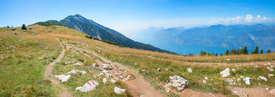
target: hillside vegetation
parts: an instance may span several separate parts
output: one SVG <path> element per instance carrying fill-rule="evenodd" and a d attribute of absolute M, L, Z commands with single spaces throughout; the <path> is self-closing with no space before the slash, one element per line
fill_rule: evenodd
<path fill-rule="evenodd" d="M 85 50 L 88 55 L 97 59 L 104 61 L 92 53 L 94 53 L 104 57 L 114 62 L 122 64 L 138 74 L 143 76 L 145 80 L 149 82 L 154 88 L 168 96 L 182 96 L 176 90 L 166 94 L 164 86 L 170 81 L 169 76 L 178 75 L 188 80 L 187 90 L 218 94 L 230 96 L 235 96 L 229 88 L 230 87 L 239 87 L 252 88 L 256 87 L 265 88 L 275 88 L 275 77 L 268 77 L 269 74 L 275 74 L 275 73 L 266 68 L 268 66 L 274 69 L 275 65 L 275 53 L 251 55 L 232 55 L 216 57 L 201 56 L 189 57 L 164 53 L 148 51 L 147 50 L 135 49 L 109 44 L 102 41 L 90 39 L 85 37 L 87 34 L 62 26 L 42 26 L 35 25 L 26 27 L 32 30 L 21 30 L 21 28 L 17 28 L 14 31 L 10 28 L 0 28 L 0 55 L 1 68 L 0 73 L 0 96 L 58 96 L 61 90 L 60 87 L 56 86 L 49 81 L 49 78 L 44 75 L 45 67 L 50 63 L 55 60 L 62 50 L 59 42 L 72 45 L 77 48 Z M 102 83 L 102 78 L 93 76 L 101 71 L 94 70 L 84 75 L 72 75 L 68 82 L 60 83 L 65 88 L 74 96 L 132 96 L 132 92 L 128 91 L 128 87 L 124 82 L 120 82 L 105 84 Z M 83 55 L 77 50 L 74 52 L 75 48 L 70 49 L 66 48 L 65 54 L 61 61 L 56 63 L 52 73 L 55 75 L 64 74 L 73 69 L 85 70 L 94 63 L 98 64 L 95 60 Z M 76 87 L 84 85 L 84 83 L 92 79 L 97 81 L 101 84 L 95 90 L 87 93 L 83 93 L 75 90 Z M 226 68 L 235 69 L 235 72 L 231 71 L 229 76 L 223 78 L 219 73 Z M 116 86 L 127 89 L 127 93 L 115 94 L 112 89 Z M 237 82 L 237 78 L 241 78 L 242 76 L 251 78 L 251 84 L 247 85 L 243 80 Z M 72 61 L 79 62 L 83 61 L 83 65 L 79 66 L 70 65 L 68 66 L 63 64 Z M 259 76 L 265 76 L 268 81 L 258 80 Z M 235 85 L 227 81 L 230 79 L 237 83 Z M 207 83 L 203 83 L 204 77 L 208 77 Z M 188 68 L 192 68 L 193 72 L 191 73 L 187 71 Z M 249 64 L 255 62 L 255 61 L 263 63 L 253 64 Z M 271 65 L 264 65 L 264 63 L 271 63 Z M 74 55 L 74 57 L 68 57 L 68 55 Z M 160 71 L 156 70 L 160 67 Z M 199 65 L 194 63 L 192 62 L 199 63 Z"/>

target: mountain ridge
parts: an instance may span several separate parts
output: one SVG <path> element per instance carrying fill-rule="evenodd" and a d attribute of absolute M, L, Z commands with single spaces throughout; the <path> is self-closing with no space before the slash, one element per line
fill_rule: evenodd
<path fill-rule="evenodd" d="M 90 20 L 78 14 L 74 15 L 70 15 L 63 19 L 59 21 L 62 24 L 70 28 L 75 29 L 79 31 L 87 34 L 93 37 L 96 37 L 100 39 L 101 40 L 108 40 L 114 42 L 118 45 L 121 45 L 126 46 L 131 48 L 135 48 L 147 50 L 154 51 L 162 52 L 176 54 L 176 53 L 160 49 L 149 44 L 145 44 L 138 42 L 134 41 L 131 39 L 118 32 L 114 30 L 99 24 L 100 23 L 97 23 L 92 20 Z"/>

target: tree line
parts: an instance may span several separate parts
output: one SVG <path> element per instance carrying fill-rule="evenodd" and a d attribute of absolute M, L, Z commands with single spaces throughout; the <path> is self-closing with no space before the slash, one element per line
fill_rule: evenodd
<path fill-rule="evenodd" d="M 248 55 L 248 51 L 246 45 L 244 48 L 240 49 L 233 49 L 229 52 L 228 48 L 226 52 L 225 55 L 240 55 L 244 54 Z M 201 51 L 200 56 L 205 56 L 203 55 L 212 56 L 218 56 L 217 52 L 216 54 L 204 51 Z M 255 50 L 250 53 L 253 54 L 263 54 L 263 50 L 262 48 L 259 53 L 259 49 L 258 46 L 256 46 Z M 269 49 L 266 53 L 266 54 L 271 53 L 271 52 Z M 223 56 L 222 52 L 221 51 L 220 56 Z"/>

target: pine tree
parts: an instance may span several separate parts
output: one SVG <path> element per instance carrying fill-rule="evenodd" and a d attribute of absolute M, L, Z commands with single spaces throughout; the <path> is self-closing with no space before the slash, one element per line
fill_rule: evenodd
<path fill-rule="evenodd" d="M 261 49 L 260 54 L 263 54 L 263 49 Z"/>
<path fill-rule="evenodd" d="M 270 48 L 266 53 L 266 54 L 271 53 Z"/>
<path fill-rule="evenodd" d="M 236 54 L 238 54 L 239 56 L 240 52 L 239 48 L 238 47 Z"/>
<path fill-rule="evenodd" d="M 212 56 L 214 56 L 214 53 L 212 53 Z"/>
<path fill-rule="evenodd" d="M 259 48 L 258 50 L 258 46 L 256 46 L 255 50 L 250 54 L 258 54 Z"/>
<path fill-rule="evenodd" d="M 22 25 L 22 30 L 27 30 L 27 27 L 26 29 L 25 24 Z"/>
<path fill-rule="evenodd" d="M 246 46 L 242 49 L 241 50 L 241 54 L 248 54 L 248 51 Z"/>
<path fill-rule="evenodd" d="M 229 53 L 228 48 L 225 54 L 225 55 L 229 55 Z"/>
<path fill-rule="evenodd" d="M 220 56 L 223 56 L 222 52 L 221 51 Z"/>
<path fill-rule="evenodd" d="M 234 54 L 234 49 L 232 49 L 229 54 L 230 55 L 234 55 L 235 53 Z"/>
<path fill-rule="evenodd" d="M 218 56 L 217 52 L 215 55 L 216 56 Z"/>

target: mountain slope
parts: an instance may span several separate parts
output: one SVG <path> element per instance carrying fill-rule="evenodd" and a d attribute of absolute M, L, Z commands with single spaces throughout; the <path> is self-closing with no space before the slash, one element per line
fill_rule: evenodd
<path fill-rule="evenodd" d="M 63 25 L 67 26 L 67 27 L 75 29 L 79 31 L 87 34 L 91 36 L 99 38 L 101 40 L 108 40 L 114 42 L 119 45 L 123 45 L 132 48 L 136 47 L 135 48 L 147 50 L 154 51 L 170 53 L 173 53 L 171 52 L 154 47 L 152 45 L 140 43 L 141 42 L 136 42 L 126 37 L 120 33 L 116 31 L 109 28 L 103 26 L 91 20 L 89 20 L 82 16 L 78 14 L 75 15 L 71 15 L 60 21 Z"/>

